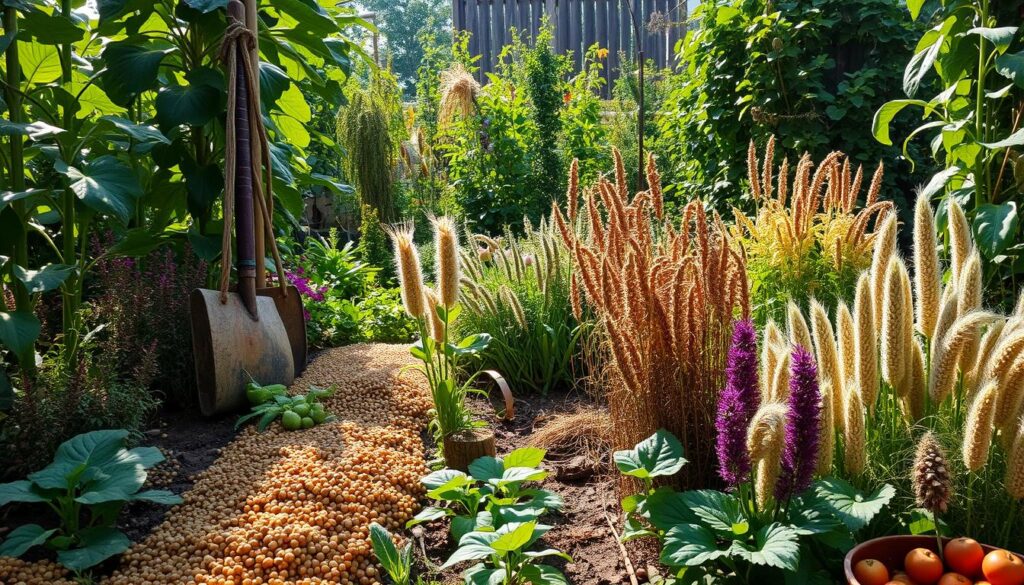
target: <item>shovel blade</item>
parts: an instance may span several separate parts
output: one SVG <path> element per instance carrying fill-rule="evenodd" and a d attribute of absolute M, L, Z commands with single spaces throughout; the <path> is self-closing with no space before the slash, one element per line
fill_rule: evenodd
<path fill-rule="evenodd" d="M 196 289 L 190 295 L 190 311 L 195 367 L 201 413 L 205 416 L 240 410 L 248 405 L 244 388 L 251 378 L 262 384 L 291 384 L 295 376 L 295 366 L 288 334 L 272 298 L 260 296 L 256 297 L 259 319 L 253 319 L 237 293 L 228 293 L 226 303 L 221 303 L 219 290 Z"/>

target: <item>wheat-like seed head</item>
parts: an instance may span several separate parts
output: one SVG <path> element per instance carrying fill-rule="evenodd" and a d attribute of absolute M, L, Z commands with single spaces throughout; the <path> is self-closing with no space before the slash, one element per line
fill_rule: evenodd
<path fill-rule="evenodd" d="M 978 371 L 979 382 L 994 380 L 1005 381 L 1011 367 L 1013 363 L 1024 350 L 1024 330 L 1019 330 L 1006 332 L 1006 321 L 1000 320 L 991 324 L 987 329 L 982 339 L 975 366 Z"/>
<path fill-rule="evenodd" d="M 1005 372 L 1001 372 L 998 379 L 999 389 L 996 416 L 996 426 L 1005 431 L 1013 430 L 1013 426 L 1020 415 L 1024 401 L 1024 353 L 1018 356 Z"/>
<path fill-rule="evenodd" d="M 578 209 L 579 193 L 579 163 L 578 158 L 573 158 L 569 172 L 569 182 L 566 193 L 567 207 L 567 214 L 569 221 L 575 221 Z"/>
<path fill-rule="evenodd" d="M 816 300 L 812 299 L 810 304 L 811 308 L 811 326 L 818 366 L 822 381 L 841 388 L 841 376 L 835 334 L 827 312 L 823 305 Z"/>
<path fill-rule="evenodd" d="M 929 382 L 929 390 L 932 400 L 936 404 L 941 404 L 952 392 L 956 379 L 956 371 L 960 355 L 966 343 L 974 337 L 978 328 L 995 320 L 999 316 L 983 311 L 974 311 L 957 319 L 950 330 L 943 338 L 940 346 L 934 355 Z"/>
<path fill-rule="evenodd" d="M 440 302 L 446 308 L 454 307 L 458 300 L 460 273 L 458 232 L 454 220 L 447 216 L 430 218 L 435 232 L 436 258 L 436 269 L 438 280 Z"/>
<path fill-rule="evenodd" d="M 664 198 L 662 190 L 660 173 L 658 172 L 653 153 L 649 153 L 647 161 L 646 172 L 648 185 L 656 218 L 660 220 L 664 218 Z"/>
<path fill-rule="evenodd" d="M 1018 296 L 1013 313 L 1013 316 L 1024 317 L 1024 290 L 1017 294 Z"/>
<path fill-rule="evenodd" d="M 948 203 L 948 227 L 950 242 L 950 258 L 953 282 L 958 282 L 965 263 L 970 252 L 971 244 L 970 228 L 965 215 L 960 205 L 951 198 Z"/>
<path fill-rule="evenodd" d="M 791 352 L 789 346 L 776 346 L 774 349 L 776 353 L 776 366 L 771 379 L 772 383 L 771 392 L 769 399 L 772 401 L 783 402 L 787 400 L 789 395 L 790 372 Z"/>
<path fill-rule="evenodd" d="M 830 380 L 826 380 L 820 385 L 821 399 L 821 415 L 819 431 L 820 434 L 817 473 L 822 476 L 830 476 L 833 463 L 835 436 L 836 429 L 835 424 L 835 413 L 833 409 L 835 390 Z"/>
<path fill-rule="evenodd" d="M 986 464 L 992 439 L 997 396 L 999 388 L 997 382 L 993 381 L 987 384 L 978 394 L 968 410 L 963 446 L 963 457 L 965 465 L 970 471 L 979 472 Z"/>
<path fill-rule="evenodd" d="M 762 191 L 761 196 L 766 200 L 771 199 L 773 195 L 773 169 L 775 154 L 775 150 L 776 140 L 774 135 L 770 136 L 767 144 L 763 163 L 761 180 L 762 186 Z"/>
<path fill-rule="evenodd" d="M 838 361 L 841 372 L 840 387 L 844 385 L 846 381 L 855 377 L 856 351 L 855 330 L 854 319 L 846 302 L 841 302 L 836 309 L 836 335 L 838 351 Z"/>
<path fill-rule="evenodd" d="M 500 297 L 511 310 L 516 321 L 521 328 L 526 329 L 528 326 L 526 319 L 525 314 L 517 296 L 508 285 L 502 285 L 499 292 Z"/>
<path fill-rule="evenodd" d="M 758 173 L 758 163 L 755 142 L 751 140 L 748 147 L 747 157 L 748 179 L 754 201 L 759 202 L 762 196 L 761 183 Z"/>
<path fill-rule="evenodd" d="M 844 468 L 846 472 L 854 476 L 861 476 L 865 469 L 867 460 L 866 447 L 866 433 L 864 408 L 862 396 L 856 385 L 852 383 L 847 384 L 848 389 L 845 393 L 845 401 L 843 414 L 844 418 Z"/>
<path fill-rule="evenodd" d="M 748 429 L 747 447 L 750 454 L 751 462 L 755 464 L 756 471 L 755 494 L 759 505 L 765 505 L 772 498 L 781 466 L 781 456 L 785 440 L 785 428 L 788 409 L 786 405 L 779 403 L 770 403 L 762 406 L 755 414 Z"/>
<path fill-rule="evenodd" d="M 443 305 L 436 292 L 430 288 L 424 288 L 424 302 L 428 319 L 430 337 L 437 343 L 444 343 L 446 332 L 445 325 L 438 313 L 437 308 Z"/>
<path fill-rule="evenodd" d="M 871 276 L 869 272 L 864 272 L 859 279 L 855 295 L 854 308 L 855 317 L 854 330 L 855 337 L 856 387 L 861 393 L 861 398 L 869 411 L 873 411 L 878 392 L 878 376 L 876 330 L 874 324 L 874 304 L 872 295 Z"/>
<path fill-rule="evenodd" d="M 1015 499 L 1024 499 L 1024 418 L 1016 422 L 1016 436 L 1009 449 L 1007 461 L 1005 483 L 1007 492 Z"/>
<path fill-rule="evenodd" d="M 873 176 L 866 199 L 865 207 L 868 207 L 877 202 L 880 192 L 884 176 L 884 164 L 880 161 Z"/>
<path fill-rule="evenodd" d="M 904 381 L 907 370 L 907 342 L 903 334 L 903 324 L 911 307 L 904 306 L 901 272 L 906 270 L 901 260 L 894 256 L 889 263 L 884 280 L 884 293 L 882 307 L 882 322 L 880 341 L 881 370 L 885 381 L 894 389 L 899 396 L 903 396 L 907 388 Z"/>
<path fill-rule="evenodd" d="M 874 252 L 870 271 L 873 297 L 876 301 L 874 309 L 874 321 L 876 333 L 880 335 L 881 331 L 883 315 L 883 308 L 880 302 L 885 296 L 885 280 L 890 260 L 895 256 L 897 240 L 897 219 L 896 214 L 889 214 L 876 232 L 878 235 L 874 245 Z"/>
<path fill-rule="evenodd" d="M 922 194 L 918 196 L 915 208 L 913 239 L 914 245 L 914 282 L 916 294 L 916 317 L 918 330 L 929 339 L 933 337 L 939 310 L 941 283 L 936 238 L 935 220 L 928 197 Z"/>
<path fill-rule="evenodd" d="M 761 369 L 760 380 L 762 395 L 762 401 L 770 401 L 774 390 L 774 377 L 778 360 L 777 347 L 784 344 L 782 333 L 773 320 L 769 320 L 763 329 L 761 348 Z"/>
<path fill-rule="evenodd" d="M 798 345 L 808 350 L 813 347 L 812 338 L 806 321 L 795 302 L 789 301 L 787 308 L 787 320 L 789 340 L 792 345 Z"/>
<path fill-rule="evenodd" d="M 424 316 L 423 290 L 422 270 L 419 259 L 419 254 L 414 242 L 414 227 L 411 223 L 388 228 L 388 233 L 393 242 L 395 259 L 400 285 L 401 295 L 406 312 L 412 318 L 417 319 Z"/>
<path fill-rule="evenodd" d="M 936 324 L 934 337 L 931 339 L 930 352 L 930 363 L 935 365 L 937 353 L 941 347 L 942 343 L 958 316 L 958 294 L 953 286 L 949 286 L 944 290 L 940 305 L 940 311 Z"/>
<path fill-rule="evenodd" d="M 438 118 L 442 124 L 447 123 L 457 114 L 465 118 L 469 117 L 475 110 L 477 97 L 480 91 L 480 85 L 461 63 L 457 63 L 449 69 L 441 73 L 440 80 L 440 93 L 441 97 Z"/>
<path fill-rule="evenodd" d="M 982 302 L 982 268 L 980 254 L 975 249 L 964 264 L 958 285 L 958 289 L 960 294 L 958 304 L 958 316 L 962 316 L 970 312 L 981 308 Z M 963 347 L 959 364 L 961 371 L 967 371 L 972 367 L 977 355 L 980 336 L 979 330 L 975 330 Z"/>

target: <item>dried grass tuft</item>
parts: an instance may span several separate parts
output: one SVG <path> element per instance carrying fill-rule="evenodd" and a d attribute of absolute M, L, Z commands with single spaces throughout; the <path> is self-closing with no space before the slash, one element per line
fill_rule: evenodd
<path fill-rule="evenodd" d="M 569 414 L 560 414 L 552 417 L 541 427 L 533 432 L 529 441 L 530 446 L 546 449 L 553 454 L 567 458 L 583 456 L 592 461 L 599 461 L 605 458 L 613 443 L 613 431 L 611 418 L 606 410 L 598 408 L 586 407 Z"/>

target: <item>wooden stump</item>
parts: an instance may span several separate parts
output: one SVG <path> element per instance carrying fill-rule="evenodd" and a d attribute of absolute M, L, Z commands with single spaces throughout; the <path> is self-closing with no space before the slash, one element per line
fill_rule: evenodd
<path fill-rule="evenodd" d="M 495 438 L 493 432 L 488 429 L 472 429 L 457 433 L 445 438 L 443 442 L 444 456 L 447 467 L 468 473 L 469 464 L 481 456 L 496 456 Z"/>

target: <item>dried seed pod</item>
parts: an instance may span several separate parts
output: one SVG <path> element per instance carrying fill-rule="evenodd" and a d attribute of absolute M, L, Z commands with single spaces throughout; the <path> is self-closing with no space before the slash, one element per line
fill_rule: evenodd
<path fill-rule="evenodd" d="M 945 452 L 934 433 L 929 431 L 921 439 L 918 444 L 911 478 L 917 505 L 936 514 L 946 512 L 952 496 L 952 485 L 950 472 L 947 466 L 948 462 Z"/>

